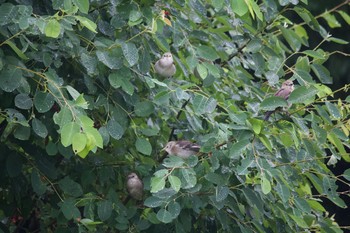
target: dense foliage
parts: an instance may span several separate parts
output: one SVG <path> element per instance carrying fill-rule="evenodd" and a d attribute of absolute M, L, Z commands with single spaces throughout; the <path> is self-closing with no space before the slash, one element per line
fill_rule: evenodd
<path fill-rule="evenodd" d="M 22 230 L 48 232 L 107 232 L 127 231 L 172 232 L 343 232 L 341 228 L 323 206 L 323 200 L 327 199 L 343 209 L 347 207 L 341 196 L 350 194 L 338 192 L 337 181 L 350 186 L 350 169 L 337 177 L 327 168 L 341 160 L 349 162 L 350 99 L 333 99 L 334 92 L 347 92 L 349 84 L 337 90 L 331 90 L 328 85 L 333 82 L 331 71 L 324 64 L 335 51 L 326 51 L 324 45 L 328 43 L 348 44 L 344 39 L 332 37 L 328 30 L 350 23 L 350 17 L 342 8 L 350 3 L 345 1 L 318 16 L 313 16 L 308 10 L 308 0 L 195 0 L 151 1 L 96 0 L 10 1 L 1 0 L 0 9 L 0 131 L 1 135 L 0 156 L 0 230 L 6 232 Z M 173 156 L 164 157 L 162 149 L 168 140 L 195 140 L 201 147 L 200 155 L 184 159 Z M 145 188 L 144 202 L 126 199 L 126 175 L 135 171 L 143 180 Z M 170 78 L 162 78 L 155 74 L 153 66 L 163 53 L 172 51 L 177 69 L 176 74 Z M 293 80 L 296 88 L 287 101 L 272 95 L 287 78 Z M 317 46 L 309 47 L 309 32 L 318 34 L 321 41 Z M 263 121 L 265 111 L 280 109 L 267 121 Z"/>

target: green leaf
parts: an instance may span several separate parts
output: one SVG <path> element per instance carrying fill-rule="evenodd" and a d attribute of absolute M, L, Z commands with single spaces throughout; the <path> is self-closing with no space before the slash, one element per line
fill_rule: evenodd
<path fill-rule="evenodd" d="M 76 219 L 80 218 L 80 212 L 78 208 L 75 205 L 74 201 L 69 199 L 64 201 L 61 206 L 61 210 L 65 218 L 68 220 L 72 219 Z"/>
<path fill-rule="evenodd" d="M 179 203 L 175 201 L 171 202 L 168 205 L 168 210 L 172 217 L 172 219 L 176 219 L 179 215 L 181 211 L 181 207 Z"/>
<path fill-rule="evenodd" d="M 148 197 L 144 202 L 144 205 L 151 208 L 155 208 L 160 206 L 164 204 L 165 202 L 164 200 L 157 197 L 152 196 Z"/>
<path fill-rule="evenodd" d="M 311 67 L 313 71 L 322 83 L 327 84 L 332 84 L 333 82 L 333 78 L 331 77 L 329 71 L 323 66 L 315 63 L 311 65 Z"/>
<path fill-rule="evenodd" d="M 2 43 L 9 45 L 14 52 L 22 59 L 24 60 L 28 60 L 29 59 L 12 41 L 10 41 L 8 40 Z"/>
<path fill-rule="evenodd" d="M 327 135 L 327 139 L 334 145 L 341 155 L 345 156 L 346 155 L 347 155 L 346 151 L 342 143 L 339 138 L 335 133 L 331 132 L 330 131 Z"/>
<path fill-rule="evenodd" d="M 306 23 L 310 26 L 313 30 L 318 31 L 320 30 L 320 26 L 318 22 L 314 16 L 306 9 L 305 8 L 300 6 L 298 6 L 294 7 L 294 9 L 297 13 L 305 22 Z"/>
<path fill-rule="evenodd" d="M 86 14 L 90 13 L 88 12 L 89 8 L 89 0 L 72 0 L 73 2 L 79 9 L 82 13 Z"/>
<path fill-rule="evenodd" d="M 123 91 L 125 91 L 127 94 L 132 95 L 134 92 L 134 87 L 130 81 L 131 77 L 131 74 L 129 70 L 124 68 L 121 69 L 117 71 L 119 72 L 113 73 L 111 73 L 108 78 L 110 83 L 112 87 L 117 88 L 122 87 Z"/>
<path fill-rule="evenodd" d="M 246 175 L 250 172 L 249 171 L 248 168 L 252 167 L 254 164 L 255 163 L 253 159 L 249 158 L 245 158 L 243 159 L 242 159 L 241 163 L 242 164 L 237 166 L 237 174 L 241 176 Z"/>
<path fill-rule="evenodd" d="M 157 219 L 162 222 L 165 223 L 170 223 L 172 220 L 172 215 L 169 213 L 170 212 L 164 209 L 160 209 L 157 214 Z"/>
<path fill-rule="evenodd" d="M 185 161 L 181 158 L 177 156 L 171 156 L 170 154 L 170 156 L 166 158 L 163 160 L 163 164 L 162 165 L 168 168 L 179 167 L 183 166 L 184 162 Z"/>
<path fill-rule="evenodd" d="M 118 122 L 113 119 L 112 119 L 108 121 L 107 126 L 108 131 L 111 137 L 117 140 L 121 139 L 124 134 L 125 130 L 124 129 Z"/>
<path fill-rule="evenodd" d="M 68 107 L 63 107 L 58 113 L 56 112 L 53 117 L 54 122 L 62 128 L 65 125 L 71 122 L 73 119 L 71 111 Z"/>
<path fill-rule="evenodd" d="M 346 170 L 345 170 L 343 174 L 343 177 L 349 181 L 350 181 L 350 168 Z"/>
<path fill-rule="evenodd" d="M 14 133 L 14 137 L 20 140 L 28 140 L 30 136 L 31 132 L 31 128 L 26 126 L 20 125 L 18 126 L 17 126 L 15 131 Z"/>
<path fill-rule="evenodd" d="M 311 213 L 311 209 L 307 201 L 301 198 L 297 197 L 295 197 L 294 200 L 295 204 L 297 208 L 305 213 L 311 214 L 309 213 Z"/>
<path fill-rule="evenodd" d="M 129 19 L 128 24 L 130 26 L 134 26 L 139 24 L 143 21 L 142 17 L 142 13 L 140 11 L 132 10 L 131 10 L 129 15 Z"/>
<path fill-rule="evenodd" d="M 197 52 L 198 56 L 204 59 L 212 61 L 216 60 L 218 57 L 218 56 L 215 50 L 211 47 L 204 45 L 202 45 L 197 48 Z"/>
<path fill-rule="evenodd" d="M 191 188 L 195 186 L 197 182 L 196 174 L 192 168 L 189 169 L 185 168 L 181 168 L 180 171 L 181 177 L 180 177 L 183 189 L 187 189 Z"/>
<path fill-rule="evenodd" d="M 278 182 L 276 186 L 275 186 L 277 194 L 282 198 L 280 199 L 284 202 L 282 203 L 286 203 L 288 202 L 290 197 L 291 197 L 291 195 L 290 191 L 286 185 L 279 183 Z"/>
<path fill-rule="evenodd" d="M 3 91 L 8 92 L 12 92 L 16 89 L 20 87 L 21 83 L 22 75 L 22 71 L 19 69 L 15 68 L 13 69 L 5 69 L 0 72 L 0 87 Z"/>
<path fill-rule="evenodd" d="M 222 201 L 226 199 L 228 195 L 230 190 L 229 189 L 227 186 L 217 186 L 215 190 L 215 195 L 217 203 L 218 202 Z"/>
<path fill-rule="evenodd" d="M 85 27 L 91 31 L 95 33 L 97 33 L 96 29 L 97 27 L 97 26 L 94 22 L 89 19 L 85 17 L 79 16 L 74 16 L 76 19 L 77 20 L 79 21 L 81 25 Z"/>
<path fill-rule="evenodd" d="M 205 179 L 214 184 L 221 186 L 226 184 L 226 180 L 220 175 L 216 173 L 212 172 L 207 173 L 204 177 Z"/>
<path fill-rule="evenodd" d="M 130 67 L 134 66 L 138 61 L 139 59 L 138 50 L 135 45 L 136 44 L 132 43 L 128 42 L 130 43 L 122 43 L 122 49 L 124 56 L 129 64 Z"/>
<path fill-rule="evenodd" d="M 21 109 L 25 109 L 25 110 L 29 109 L 33 107 L 33 103 L 32 99 L 27 95 L 29 94 L 23 94 L 25 93 L 16 95 L 15 100 L 15 106 Z"/>
<path fill-rule="evenodd" d="M 254 1 L 249 1 L 250 5 L 251 3 L 251 7 L 252 7 L 254 12 L 258 19 L 262 21 L 264 20 L 263 15 L 258 4 Z"/>
<path fill-rule="evenodd" d="M 306 200 L 312 209 L 316 210 L 317 211 L 325 212 L 326 210 L 320 203 L 314 200 Z"/>
<path fill-rule="evenodd" d="M 303 83 L 303 82 L 312 83 L 313 81 L 313 77 L 309 74 L 310 73 L 304 70 L 296 69 L 294 74 L 293 77 L 294 78 L 295 76 L 297 80 L 301 80 L 298 82 Z"/>
<path fill-rule="evenodd" d="M 325 57 L 324 53 L 321 53 L 317 51 L 311 50 L 306 50 L 301 53 L 303 53 L 313 58 L 320 59 L 325 59 Z"/>
<path fill-rule="evenodd" d="M 331 103 L 328 101 L 325 102 L 325 103 L 331 116 L 336 119 L 341 119 L 342 115 L 341 116 L 341 111 L 339 110 L 335 104 Z"/>
<path fill-rule="evenodd" d="M 197 71 L 201 79 L 203 80 L 208 76 L 208 72 L 207 68 L 203 65 L 202 64 L 198 64 L 196 68 Z"/>
<path fill-rule="evenodd" d="M 3 26 L 10 23 L 13 20 L 17 17 L 18 13 L 18 8 L 16 7 L 12 4 L 4 2 L 1 6 L 0 9 L 0 25 Z"/>
<path fill-rule="evenodd" d="M 82 195 L 83 193 L 82 189 L 80 184 L 72 180 L 70 177 L 66 176 L 66 177 L 59 181 L 58 184 L 59 186 L 65 194 L 75 197 L 78 197 Z"/>
<path fill-rule="evenodd" d="M 243 0 L 231 0 L 231 7 L 234 12 L 235 13 L 240 16 L 241 16 L 245 15 L 248 11 L 248 7 L 245 1 Z"/>
<path fill-rule="evenodd" d="M 337 20 L 335 16 L 335 15 L 326 12 L 325 14 L 322 14 L 322 16 L 327 22 L 330 27 L 333 28 L 341 27 L 341 25 Z"/>
<path fill-rule="evenodd" d="M 169 104 L 170 95 L 169 91 L 164 91 L 160 92 L 155 96 L 153 101 L 156 105 L 163 106 L 168 106 Z"/>
<path fill-rule="evenodd" d="M 269 180 L 264 176 L 262 176 L 261 180 L 261 184 L 262 192 L 266 195 L 271 192 L 271 184 Z"/>
<path fill-rule="evenodd" d="M 55 19 L 50 19 L 46 25 L 45 30 L 45 34 L 47 37 L 56 38 L 58 37 L 60 33 L 61 27 L 60 23 Z"/>
<path fill-rule="evenodd" d="M 109 200 L 105 200 L 100 202 L 97 204 L 97 209 L 98 217 L 99 217 L 101 221 L 105 221 L 109 219 L 112 213 L 113 207 L 113 203 Z"/>
<path fill-rule="evenodd" d="M 44 138 L 48 135 L 48 131 L 46 127 L 41 121 L 36 118 L 35 117 L 32 121 L 32 127 L 34 132 L 39 136 L 43 138 Z"/>
<path fill-rule="evenodd" d="M 251 118 L 250 120 L 249 118 L 249 123 L 250 123 L 253 130 L 255 134 L 258 134 L 256 135 L 260 134 L 260 133 L 262 129 L 262 127 L 264 123 L 263 123 L 264 121 L 259 119 Z"/>
<path fill-rule="evenodd" d="M 194 110 L 197 114 L 212 113 L 215 109 L 217 105 L 217 103 L 215 99 L 213 98 L 208 98 L 202 95 L 195 95 L 194 99 L 193 100 L 193 106 Z"/>
<path fill-rule="evenodd" d="M 248 139 L 244 139 L 242 140 L 237 142 L 233 144 L 229 147 L 229 156 L 231 159 L 235 158 L 239 158 L 237 157 L 241 156 L 242 151 L 246 149 L 246 148 L 250 142 L 250 140 Z"/>
<path fill-rule="evenodd" d="M 161 169 L 157 171 L 154 173 L 154 176 L 159 177 L 164 177 L 168 175 L 169 173 L 168 169 Z"/>
<path fill-rule="evenodd" d="M 341 39 L 333 37 L 331 37 L 327 39 L 327 41 L 331 41 L 336 43 L 345 45 L 349 43 L 348 41 Z"/>
<path fill-rule="evenodd" d="M 172 188 L 177 192 L 180 190 L 181 185 L 181 181 L 178 177 L 171 175 L 170 176 L 169 174 L 168 179 Z"/>
<path fill-rule="evenodd" d="M 111 69 L 119 69 L 123 66 L 123 62 L 122 59 L 117 59 L 120 58 L 122 55 L 122 50 L 119 48 L 116 48 L 106 51 L 105 50 L 101 51 L 100 50 L 96 51 L 96 53 L 98 60 Z"/>
<path fill-rule="evenodd" d="M 72 138 L 72 147 L 75 154 L 76 154 L 82 151 L 86 146 L 87 142 L 87 138 L 85 134 L 80 132 L 76 133 L 75 133 Z"/>
<path fill-rule="evenodd" d="M 273 149 L 272 148 L 272 144 L 270 140 L 264 135 L 260 135 L 258 136 L 260 140 L 271 153 Z"/>
<path fill-rule="evenodd" d="M 63 126 L 63 127 L 61 130 L 61 142 L 63 146 L 67 147 L 71 145 L 73 137 L 75 134 L 80 132 L 80 127 L 77 123 L 73 122 L 71 122 L 67 124 Z"/>
<path fill-rule="evenodd" d="M 308 228 L 308 224 L 300 217 L 290 214 L 288 215 L 296 222 L 299 227 L 304 228 Z"/>
<path fill-rule="evenodd" d="M 37 170 L 35 169 L 34 169 L 31 174 L 31 184 L 35 193 L 40 196 L 45 193 L 47 188 L 45 184 L 43 183 Z"/>
<path fill-rule="evenodd" d="M 39 113 L 44 113 L 50 110 L 52 107 L 54 103 L 54 97 L 49 93 L 39 91 L 35 93 L 34 100 L 34 105 L 36 109 Z"/>
<path fill-rule="evenodd" d="M 84 128 L 84 131 L 86 135 L 88 140 L 87 142 L 87 146 L 89 146 L 89 140 L 90 138 L 92 142 L 93 140 L 93 147 L 98 146 L 96 147 L 103 148 L 103 139 L 101 133 L 96 128 L 90 127 L 88 128 Z M 90 143 L 92 143 L 91 141 Z M 92 138 L 94 139 L 91 139 Z"/>
<path fill-rule="evenodd" d="M 349 26 L 350 24 L 350 18 L 349 14 L 348 14 L 345 12 L 340 10 L 335 12 L 339 13 L 346 22 Z"/>
<path fill-rule="evenodd" d="M 135 145 L 137 150 L 138 151 L 143 154 L 147 155 L 151 155 L 152 151 L 152 146 L 148 140 L 144 138 L 137 138 Z"/>
<path fill-rule="evenodd" d="M 151 180 L 151 185 L 150 183 L 151 188 L 150 192 L 153 193 L 159 192 L 160 190 L 164 189 L 165 185 L 165 177 L 152 177 Z"/>
<path fill-rule="evenodd" d="M 284 98 L 276 96 L 271 96 L 273 97 L 268 97 L 262 101 L 260 105 L 260 109 L 266 111 L 274 110 L 279 107 L 286 107 L 288 105 L 286 100 Z"/>
<path fill-rule="evenodd" d="M 170 47 L 165 37 L 164 36 L 157 33 L 155 34 L 153 34 L 153 39 L 154 41 L 157 45 L 162 51 L 170 51 Z"/>
<path fill-rule="evenodd" d="M 285 28 L 286 27 L 281 26 L 277 27 L 281 30 L 282 34 L 288 43 L 290 47 L 291 47 L 293 51 L 299 51 L 301 46 L 301 39 L 299 37 L 293 30 Z"/>
<path fill-rule="evenodd" d="M 295 103 L 304 103 L 309 99 L 314 98 L 318 91 L 317 88 L 316 88 L 312 86 L 308 87 L 304 86 L 301 86 L 297 88 L 289 95 L 288 102 Z"/>
<path fill-rule="evenodd" d="M 148 101 L 143 101 L 145 102 L 139 102 L 136 104 L 135 105 L 135 114 L 140 117 L 147 117 L 154 113 L 154 106 L 152 102 Z"/>
<path fill-rule="evenodd" d="M 346 208 L 347 206 L 344 201 L 340 198 L 337 192 L 337 189 L 338 187 L 333 179 L 331 179 L 327 176 L 324 176 L 322 181 L 324 193 L 332 202 L 342 208 Z"/>

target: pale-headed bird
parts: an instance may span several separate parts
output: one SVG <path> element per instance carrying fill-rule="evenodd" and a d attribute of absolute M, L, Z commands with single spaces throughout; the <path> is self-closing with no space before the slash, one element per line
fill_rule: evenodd
<path fill-rule="evenodd" d="M 192 155 L 194 155 L 198 153 L 200 149 L 200 147 L 198 144 L 190 142 L 191 141 L 169 141 L 164 148 L 165 151 L 170 155 L 174 155 L 178 156 L 182 158 L 187 158 Z"/>
<path fill-rule="evenodd" d="M 175 68 L 173 57 L 171 53 L 169 52 L 167 52 L 163 54 L 162 58 L 158 60 L 155 64 L 155 70 L 160 76 L 165 77 L 170 77 L 174 75 L 176 71 L 176 66 Z"/>
<path fill-rule="evenodd" d="M 288 99 L 290 95 L 293 91 L 294 89 L 294 85 L 292 81 L 291 80 L 287 80 L 283 82 L 281 88 L 273 95 L 275 96 L 284 98 L 285 100 L 289 100 Z M 265 115 L 264 120 L 267 121 L 272 113 L 276 112 L 274 111 L 269 111 L 265 113 Z"/>
<path fill-rule="evenodd" d="M 127 177 L 127 189 L 131 197 L 137 200 L 142 200 L 143 194 L 143 183 L 136 173 L 130 173 Z"/>

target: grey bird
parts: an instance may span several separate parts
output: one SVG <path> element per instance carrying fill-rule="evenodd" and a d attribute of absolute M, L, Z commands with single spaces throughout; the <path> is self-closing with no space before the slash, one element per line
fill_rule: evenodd
<path fill-rule="evenodd" d="M 138 177 L 136 173 L 130 173 L 127 178 L 127 189 L 131 197 L 137 200 L 142 200 L 143 196 L 143 184 L 142 180 Z"/>
<path fill-rule="evenodd" d="M 183 141 L 169 141 L 163 149 L 169 154 L 171 155 L 175 155 L 182 158 L 187 158 L 192 155 L 194 155 L 198 153 L 200 149 L 200 147 L 198 144 L 187 141 L 181 140 Z"/>
<path fill-rule="evenodd" d="M 176 71 L 176 67 L 175 67 L 173 58 L 171 53 L 169 52 L 167 52 L 163 54 L 162 58 L 158 60 L 155 64 L 155 69 L 156 73 L 163 77 L 170 77 L 174 75 Z"/>
<path fill-rule="evenodd" d="M 294 89 L 294 85 L 292 81 L 291 80 L 287 80 L 283 82 L 281 88 L 273 95 L 276 96 L 281 97 L 285 99 L 285 100 L 289 100 L 288 99 L 290 95 L 293 91 Z M 271 115 L 271 114 L 275 112 L 275 110 L 273 111 L 269 111 L 265 113 L 264 120 L 267 121 Z"/>

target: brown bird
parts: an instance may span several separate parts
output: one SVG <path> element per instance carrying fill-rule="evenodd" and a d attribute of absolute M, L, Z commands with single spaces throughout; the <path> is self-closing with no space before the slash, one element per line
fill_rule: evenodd
<path fill-rule="evenodd" d="M 285 100 L 289 100 L 288 99 L 290 95 L 293 91 L 294 89 L 294 85 L 292 81 L 291 80 L 287 80 L 283 82 L 281 88 L 273 95 L 276 96 L 281 97 L 285 99 Z M 264 120 L 267 121 L 271 115 L 271 114 L 275 112 L 275 110 L 273 111 L 269 111 L 265 113 L 265 115 Z"/>
<path fill-rule="evenodd" d="M 172 55 L 170 52 L 167 52 L 163 54 L 162 58 L 158 60 L 155 64 L 155 70 L 160 76 L 165 77 L 170 77 L 174 75 L 176 71 L 176 67 L 175 67 Z"/>
<path fill-rule="evenodd" d="M 200 147 L 198 144 L 190 142 L 191 141 L 169 141 L 164 148 L 165 151 L 169 154 L 178 156 L 182 158 L 187 158 L 192 155 L 194 155 L 198 153 L 200 149 Z"/>
<path fill-rule="evenodd" d="M 138 177 L 136 173 L 130 173 L 127 178 L 127 189 L 131 197 L 137 200 L 142 200 L 143 194 L 143 184 L 142 180 Z"/>

